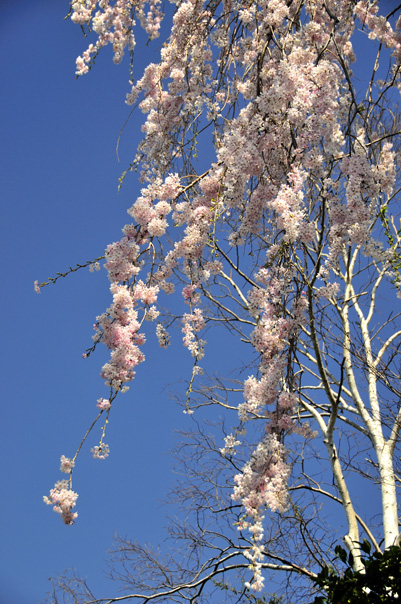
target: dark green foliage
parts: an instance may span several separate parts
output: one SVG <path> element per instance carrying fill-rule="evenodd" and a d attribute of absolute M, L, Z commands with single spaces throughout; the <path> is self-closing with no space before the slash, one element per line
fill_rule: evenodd
<path fill-rule="evenodd" d="M 365 540 L 360 546 L 366 557 L 362 558 L 362 562 L 365 568 L 365 572 L 358 572 L 352 569 L 353 555 L 349 554 L 340 545 L 335 548 L 336 555 L 347 567 L 341 575 L 332 567 L 324 567 L 317 577 L 316 584 L 327 595 L 316 597 L 313 604 L 377 604 L 381 603 L 392 604 L 401 604 L 401 547 L 395 546 L 390 547 L 382 553 L 376 552 L 370 554 L 371 547 L 369 542 Z"/>

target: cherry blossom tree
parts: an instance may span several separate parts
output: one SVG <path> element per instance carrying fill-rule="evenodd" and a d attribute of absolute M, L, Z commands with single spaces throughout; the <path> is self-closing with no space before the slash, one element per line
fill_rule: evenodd
<path fill-rule="evenodd" d="M 145 358 L 142 347 L 148 330 L 155 329 L 161 347 L 167 347 L 177 323 L 194 365 L 183 396 L 184 412 L 193 416 L 196 429 L 183 435 L 176 454 L 185 477 L 171 497 L 185 510 L 185 521 L 170 525 L 176 553 L 164 558 L 149 548 L 122 538 L 116 545 L 114 573 L 126 589 L 126 596 L 96 598 L 79 576 L 60 577 L 55 584 L 72 602 L 171 601 L 247 600 L 257 602 L 277 601 L 284 592 L 295 601 L 304 601 L 320 571 L 333 561 L 335 545 L 343 539 L 356 573 L 364 568 L 360 546 L 364 539 L 378 552 L 399 544 L 398 515 L 400 403 L 400 352 L 401 242 L 399 182 L 400 128 L 398 97 L 401 86 L 401 4 L 385 16 L 371 0 L 180 0 L 163 9 L 158 0 L 73 0 L 70 15 L 94 40 L 77 60 L 76 76 L 87 74 L 100 50 L 111 43 L 116 64 L 128 53 L 134 66 L 135 28 L 137 20 L 151 39 L 163 35 L 159 64 L 148 64 L 140 80 L 131 79 L 126 102 L 144 112 L 143 138 L 125 174 L 138 170 L 144 188 L 128 212 L 133 221 L 123 227 L 122 239 L 107 246 L 104 257 L 112 298 L 109 308 L 96 319 L 94 341 L 87 355 L 103 342 L 111 356 L 100 372 L 105 384 L 94 423 L 110 419 L 115 398 L 125 392 Z M 89 428 L 74 458 L 61 458 L 61 470 L 68 475 L 44 497 L 68 526 L 77 519 L 72 479 L 82 445 L 91 433 Z M 208 345 L 225 329 L 227 345 L 241 349 L 243 364 L 231 367 L 229 376 L 218 375 L 208 363 Z M 381 514 L 355 501 L 355 489 L 365 482 L 381 493 Z M 104 458 L 109 454 L 104 428 L 100 442 L 92 449 L 93 457 Z M 87 266 L 98 270 L 101 257 L 66 272 Z M 34 285 L 37 292 L 60 276 Z M 61 601 L 58 589 L 51 601 Z"/>

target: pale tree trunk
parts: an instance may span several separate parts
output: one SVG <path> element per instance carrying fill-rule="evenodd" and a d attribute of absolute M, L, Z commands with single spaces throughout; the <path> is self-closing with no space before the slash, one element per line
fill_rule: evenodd
<path fill-rule="evenodd" d="M 395 478 L 393 466 L 393 460 L 392 442 L 390 438 L 385 444 L 381 452 L 378 452 L 378 457 L 382 498 L 383 520 L 383 527 L 385 544 L 385 548 L 394 545 L 399 533 L 398 526 L 398 519 L 397 498 Z"/>
<path fill-rule="evenodd" d="M 387 267 L 383 267 L 378 276 L 372 291 L 368 313 L 364 314 L 359 303 L 352 283 L 353 271 L 357 255 L 356 249 L 347 269 L 346 303 L 343 310 L 345 368 L 355 404 L 367 430 L 376 453 L 380 478 L 383 519 L 383 525 L 384 547 L 386 548 L 394 544 L 398 536 L 398 512 L 396 487 L 393 462 L 394 448 L 399 435 L 401 416 L 401 409 L 398 413 L 394 422 L 390 437 L 386 440 L 383 433 L 383 419 L 377 387 L 379 362 L 392 341 L 400 332 L 397 332 L 386 341 L 375 356 L 372 347 L 372 338 L 369 329 L 369 325 L 375 310 L 377 289 L 383 278 Z M 358 316 L 366 360 L 366 365 L 368 376 L 368 389 L 369 411 L 366 407 L 359 392 L 352 365 L 349 316 L 349 306 L 351 302 Z"/>

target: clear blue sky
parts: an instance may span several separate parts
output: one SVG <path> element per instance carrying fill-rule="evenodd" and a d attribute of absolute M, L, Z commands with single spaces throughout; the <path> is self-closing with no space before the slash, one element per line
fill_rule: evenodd
<path fill-rule="evenodd" d="M 110 51 L 99 57 L 94 71 L 75 81 L 75 57 L 88 46 L 78 27 L 62 19 L 68 11 L 67 0 L 3 0 L 1 4 L 0 38 L 1 84 L 1 222 L 2 318 L 2 439 L 1 504 L 2 512 L 0 590 L 0 604 L 31 604 L 44 598 L 50 576 L 74 566 L 94 588 L 95 596 L 114 594 L 101 572 L 114 531 L 138 540 L 158 543 L 165 535 L 164 513 L 159 504 L 173 479 L 167 449 L 173 445 L 173 429 L 188 427 L 190 420 L 168 397 L 163 386 L 189 374 L 192 361 L 179 345 L 168 355 L 150 341 L 144 349 L 149 362 L 139 367 L 137 378 L 114 412 L 106 440 L 110 444 L 111 456 L 107 461 L 92 460 L 88 448 L 96 443 L 96 434 L 84 449 L 74 476 L 74 489 L 78 491 L 78 520 L 73 527 L 65 527 L 61 521 L 41 499 L 62 476 L 58 467 L 61 453 L 71 457 L 96 411 L 96 399 L 107 394 L 98 372 L 108 353 L 103 350 L 84 361 L 81 355 L 91 343 L 93 320 L 111 303 L 105 270 L 92 274 L 85 270 L 44 289 L 40 296 L 34 294 L 32 283 L 102 254 L 107 244 L 118 239 L 128 218 L 126 211 L 140 191 L 133 176 L 118 196 L 118 178 L 133 156 L 140 127 L 135 116 L 129 123 L 121 140 L 119 165 L 115 151 L 118 134 L 130 112 L 123 100 L 128 89 L 128 65 L 114 66 Z M 152 60 L 150 47 L 137 60 Z M 224 349 L 213 351 L 221 356 Z"/>

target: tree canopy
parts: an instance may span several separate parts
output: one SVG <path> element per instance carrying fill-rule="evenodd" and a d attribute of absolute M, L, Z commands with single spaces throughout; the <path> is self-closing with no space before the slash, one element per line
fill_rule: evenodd
<path fill-rule="evenodd" d="M 103 423 L 101 439 L 91 450 L 95 459 L 109 456 L 105 432 L 119 395 L 125 392 L 145 358 L 143 347 L 149 330 L 154 329 L 161 347 L 167 347 L 177 325 L 194 364 L 181 397 L 184 410 L 194 421 L 175 451 L 184 477 L 172 497 L 183 513 L 170 527 L 176 553 L 164 558 L 151 548 L 122 538 L 117 543 L 115 575 L 121 579 L 127 595 L 96 599 L 81 579 L 64 577 L 57 581 L 74 602 L 113 602 L 119 599 L 206 602 L 219 598 L 257 602 L 285 596 L 297 602 L 314 592 L 322 573 L 333 567 L 334 547 L 342 538 L 350 556 L 352 572 L 362 574 L 368 569 L 360 548 L 365 539 L 379 555 L 398 544 L 399 433 L 401 424 L 400 355 L 401 240 L 400 209 L 400 121 L 401 5 L 382 16 L 379 4 L 368 0 L 179 0 L 164 8 L 158 0 L 73 0 L 69 17 L 93 40 L 76 62 L 77 77 L 89 72 L 102 48 L 111 44 L 116 64 L 128 53 L 131 66 L 127 103 L 144 114 L 142 140 L 120 182 L 127 187 L 135 171 L 144 187 L 128 212 L 133 221 L 124 226 L 121 239 L 109 245 L 104 255 L 35 286 L 36 291 L 85 265 L 97 270 L 103 261 L 110 281 L 111 304 L 96 320 L 93 342 L 85 357 L 103 343 L 110 351 L 110 360 L 100 369 L 106 388 L 97 402 L 98 413 L 74 456 L 61 458 L 61 469 L 69 478 L 57 482 L 46 498 L 67 525 L 76 521 L 76 494 L 71 483 L 81 448 L 96 422 Z M 152 41 L 161 35 L 160 62 L 148 64 L 141 78 L 134 77 L 137 20 Z M 223 336 L 231 371 L 222 375 L 212 340 Z M 380 490 L 381 510 L 371 509 L 369 497 L 356 501 L 355 488 Z"/>

